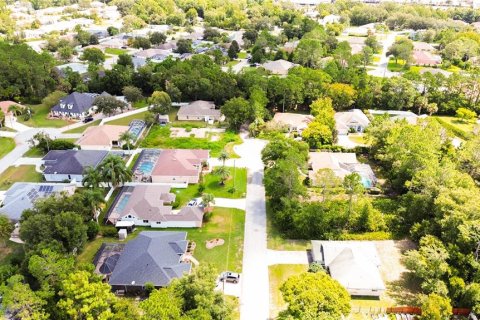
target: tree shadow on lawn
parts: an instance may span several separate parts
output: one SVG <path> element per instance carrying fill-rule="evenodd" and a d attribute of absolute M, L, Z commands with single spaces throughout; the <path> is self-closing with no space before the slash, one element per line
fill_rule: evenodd
<path fill-rule="evenodd" d="M 388 296 L 395 300 L 398 305 L 407 306 L 418 306 L 419 303 L 418 298 L 418 294 L 421 293 L 420 282 L 411 272 L 404 272 L 398 280 L 390 282 L 386 284 Z"/>

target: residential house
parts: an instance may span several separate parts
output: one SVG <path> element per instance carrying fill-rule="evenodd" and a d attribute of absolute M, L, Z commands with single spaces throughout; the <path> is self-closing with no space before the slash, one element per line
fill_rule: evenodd
<path fill-rule="evenodd" d="M 294 63 L 281 59 L 280 60 L 270 61 L 263 63 L 262 66 L 265 70 L 269 71 L 271 74 L 285 76 L 287 75 L 289 70 L 295 66 L 296 66 Z"/>
<path fill-rule="evenodd" d="M 283 49 L 286 52 L 290 54 L 291 53 L 296 49 L 299 43 L 298 39 L 293 41 L 290 41 L 285 43 Z"/>
<path fill-rule="evenodd" d="M 185 120 L 208 121 L 222 121 L 223 117 L 219 109 L 215 109 L 215 104 L 210 101 L 198 100 L 185 105 L 181 106 L 177 114 L 178 120 Z"/>
<path fill-rule="evenodd" d="M 426 115 L 418 115 L 410 111 L 388 110 L 369 110 L 369 113 L 373 115 L 377 115 L 388 114 L 390 117 L 390 119 L 395 121 L 398 120 L 405 120 L 407 123 L 412 124 L 417 124 L 418 119 L 422 119 L 426 118 Z"/>
<path fill-rule="evenodd" d="M 95 99 L 99 95 L 95 93 L 84 93 L 74 92 L 69 95 L 61 99 L 58 104 L 54 106 L 51 110 L 52 115 L 58 117 L 67 118 L 82 119 L 89 115 L 93 114 L 95 107 L 93 104 Z"/>
<path fill-rule="evenodd" d="M 346 135 L 351 132 L 364 132 L 365 128 L 369 125 L 370 121 L 364 113 L 359 109 L 354 109 L 344 112 L 337 112 L 334 117 L 336 122 L 335 126 L 337 131 L 339 135 Z"/>
<path fill-rule="evenodd" d="M 328 15 L 327 14 L 324 18 L 320 19 L 320 24 L 324 25 L 336 23 L 340 23 L 341 21 L 341 16 L 332 14 Z"/>
<path fill-rule="evenodd" d="M 6 192 L 1 206 L 0 207 L 0 214 L 4 214 L 11 220 L 15 222 L 19 221 L 23 212 L 28 209 L 32 209 L 34 205 L 38 200 L 64 193 L 71 195 L 74 193 L 76 188 L 74 184 L 56 183 L 40 183 L 18 182 L 12 185 Z"/>
<path fill-rule="evenodd" d="M 71 71 L 79 73 L 81 75 L 85 75 L 88 71 L 88 65 L 83 63 L 73 62 L 72 63 L 62 64 L 64 65 L 59 65 L 55 67 L 58 71 L 61 77 L 66 77 L 66 70 L 69 68 Z"/>
<path fill-rule="evenodd" d="M 412 50 L 416 51 L 433 52 L 435 52 L 436 51 L 435 47 L 427 42 L 415 41 L 414 43 L 413 41 L 414 49 Z"/>
<path fill-rule="evenodd" d="M 10 114 L 11 113 L 7 110 L 13 105 L 18 106 L 18 107 L 23 108 L 23 106 L 13 101 L 0 101 L 0 110 L 6 115 Z"/>
<path fill-rule="evenodd" d="M 272 121 L 278 123 L 278 124 L 287 126 L 290 133 L 295 131 L 300 133 L 307 128 L 308 124 L 314 120 L 314 117 L 311 115 L 292 113 L 284 113 L 276 112 Z"/>
<path fill-rule="evenodd" d="M 151 283 L 157 288 L 168 286 L 173 279 L 180 278 L 191 271 L 191 264 L 184 259 L 188 245 L 187 232 L 149 231 L 143 231 L 134 239 L 124 245 L 123 250 L 113 251 L 111 256 L 99 254 L 100 258 L 96 262 L 96 271 L 104 274 L 108 278 L 108 282 L 111 286 L 113 291 L 143 291 L 146 283 Z"/>
<path fill-rule="evenodd" d="M 85 168 L 90 167 L 98 168 L 98 166 L 108 154 L 108 151 L 94 150 L 54 150 L 47 153 L 42 160 L 42 164 L 45 166 L 43 173 L 45 180 L 49 182 L 56 182 L 71 181 L 82 182 Z"/>
<path fill-rule="evenodd" d="M 317 185 L 316 176 L 317 171 L 321 169 L 331 169 L 338 178 L 342 179 L 347 175 L 354 173 L 356 173 L 360 175 L 362 182 L 365 188 L 369 189 L 375 186 L 377 180 L 370 165 L 358 162 L 355 153 L 345 153 L 323 152 L 309 152 L 309 176 L 312 185 Z"/>
<path fill-rule="evenodd" d="M 312 253 L 313 261 L 318 263 L 325 267 L 333 279 L 337 280 L 352 296 L 362 296 L 379 297 L 386 289 L 379 270 L 381 263 L 374 242 L 368 241 L 314 241 L 312 243 Z"/>
<path fill-rule="evenodd" d="M 202 207 L 185 207 L 180 210 L 172 210 L 172 204 L 175 200 L 175 194 L 170 192 L 170 187 L 168 186 L 145 184 L 130 186 L 123 187 L 119 195 L 118 195 L 107 216 L 107 222 L 115 224 L 119 221 L 131 221 L 136 226 L 148 226 L 154 228 L 166 228 L 173 227 L 178 228 L 201 227 L 202 225 L 204 212 Z"/>
<path fill-rule="evenodd" d="M 438 65 L 442 63 L 442 57 L 438 55 L 428 51 L 414 51 L 412 55 L 413 55 L 414 64 L 417 65 L 427 66 Z"/>
<path fill-rule="evenodd" d="M 190 184 L 194 183 L 198 183 L 201 171 L 202 171 L 202 163 L 207 162 L 209 158 L 209 150 L 191 149 L 166 149 L 161 151 L 156 163 L 151 174 L 152 182 L 157 183 L 186 183 Z"/>
<path fill-rule="evenodd" d="M 123 143 L 120 139 L 121 135 L 126 132 L 131 128 L 129 126 L 113 125 L 101 125 L 99 126 L 92 126 L 87 128 L 79 139 L 74 143 L 80 146 L 82 150 L 110 150 L 114 147 L 122 147 Z"/>

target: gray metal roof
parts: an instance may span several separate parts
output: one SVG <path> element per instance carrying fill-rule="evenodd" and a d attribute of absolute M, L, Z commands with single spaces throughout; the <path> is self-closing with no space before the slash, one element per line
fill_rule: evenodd
<path fill-rule="evenodd" d="M 191 268 L 191 263 L 181 263 L 182 256 L 186 251 L 188 243 L 186 232 L 150 231 L 143 231 L 137 237 L 126 244 L 125 248 L 120 257 L 110 278 L 109 284 L 119 286 L 143 286 L 145 283 L 150 282 L 157 286 L 165 287 L 175 278 L 182 277 L 184 273 L 188 273 Z"/>
<path fill-rule="evenodd" d="M 73 193 L 75 186 L 71 184 L 49 183 L 26 183 L 20 182 L 18 183 L 14 183 L 5 194 L 3 205 L 0 209 L 0 213 L 4 214 L 14 221 L 19 221 L 24 210 L 31 209 L 36 201 L 59 193 L 67 190 L 70 187 Z"/>
<path fill-rule="evenodd" d="M 45 166 L 44 174 L 83 174 L 84 169 L 89 166 L 97 167 L 107 155 L 108 151 L 90 150 L 51 150 L 43 159 Z"/>

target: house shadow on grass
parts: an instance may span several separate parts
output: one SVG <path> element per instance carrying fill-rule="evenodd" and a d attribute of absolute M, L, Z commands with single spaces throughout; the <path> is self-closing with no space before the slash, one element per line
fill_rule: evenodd
<path fill-rule="evenodd" d="M 390 282 L 386 284 L 388 296 L 396 301 L 397 305 L 408 306 L 418 306 L 418 294 L 421 293 L 420 283 L 418 279 L 414 277 L 413 273 L 409 272 L 404 272 L 398 280 Z"/>

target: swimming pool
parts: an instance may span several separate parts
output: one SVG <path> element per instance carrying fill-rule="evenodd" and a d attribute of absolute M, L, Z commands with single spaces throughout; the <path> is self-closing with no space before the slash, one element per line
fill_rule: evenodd
<path fill-rule="evenodd" d="M 138 170 L 142 171 L 144 175 L 145 174 L 149 174 L 151 173 L 153 169 L 154 163 L 150 162 L 143 162 L 138 166 Z"/>
<path fill-rule="evenodd" d="M 131 120 L 129 127 L 130 125 L 129 132 L 135 137 L 135 141 L 139 137 L 145 126 L 145 122 L 141 120 Z"/>
<path fill-rule="evenodd" d="M 116 207 L 116 211 L 119 212 L 123 211 L 128 202 L 130 198 L 130 196 L 128 193 L 121 198 Z"/>
<path fill-rule="evenodd" d="M 141 153 L 136 163 L 134 168 L 134 172 L 137 177 L 136 179 L 144 179 L 144 177 L 150 176 L 155 166 L 161 151 L 157 149 L 144 149 Z"/>
<path fill-rule="evenodd" d="M 367 189 L 370 189 L 372 186 L 372 182 L 369 178 L 363 177 L 361 177 L 362 182 L 363 186 Z"/>

